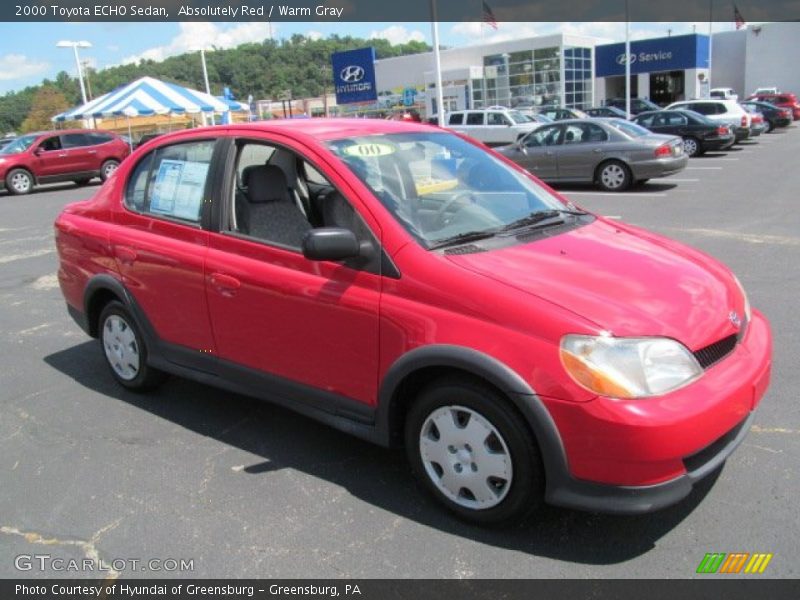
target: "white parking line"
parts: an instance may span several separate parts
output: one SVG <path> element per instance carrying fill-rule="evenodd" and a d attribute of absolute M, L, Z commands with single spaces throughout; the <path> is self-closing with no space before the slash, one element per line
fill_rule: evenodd
<path fill-rule="evenodd" d="M 680 183 L 684 183 L 697 182 L 701 180 L 697 179 L 689 179 L 673 178 L 668 176 L 666 177 L 654 177 L 649 181 L 658 181 L 658 183 L 667 182 L 665 183 L 673 182 Z"/>
<path fill-rule="evenodd" d="M 724 168 L 722 167 L 693 167 L 689 166 L 691 167 L 686 167 L 686 170 L 721 170 Z"/>
<path fill-rule="evenodd" d="M 739 158 L 714 157 L 710 156 L 705 156 L 707 157 L 703 157 L 702 161 L 709 161 L 713 160 L 718 161 L 739 161 Z"/>

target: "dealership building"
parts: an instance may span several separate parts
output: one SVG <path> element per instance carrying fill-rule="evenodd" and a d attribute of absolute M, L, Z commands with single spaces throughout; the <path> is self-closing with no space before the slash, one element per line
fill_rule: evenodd
<path fill-rule="evenodd" d="M 602 105 L 607 99 L 625 96 L 625 44 L 593 37 L 556 34 L 488 44 L 481 44 L 443 50 L 441 54 L 443 99 L 446 110 L 508 106 L 549 104 L 580 108 Z M 800 71 L 791 60 L 800 38 L 800 22 L 749 25 L 741 30 L 714 33 L 712 41 L 707 35 L 697 33 L 631 41 L 631 96 L 650 99 L 660 104 L 707 96 L 710 87 L 732 87 L 742 98 L 758 87 L 775 86 L 785 91 L 800 91 Z M 432 52 L 379 60 L 374 63 L 379 106 L 393 106 L 413 96 L 429 115 L 437 112 Z"/>

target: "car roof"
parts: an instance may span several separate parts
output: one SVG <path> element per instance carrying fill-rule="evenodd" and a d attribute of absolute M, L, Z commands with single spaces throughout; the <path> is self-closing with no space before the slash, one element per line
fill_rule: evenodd
<path fill-rule="evenodd" d="M 188 134 L 205 133 L 216 131 L 240 131 L 276 133 L 292 136 L 303 136 L 321 140 L 327 140 L 385 134 L 442 132 L 443 131 L 426 123 L 380 119 L 342 118 L 313 118 L 309 119 L 277 119 L 260 122 L 204 127 L 167 134 L 158 137 L 165 141 Z"/>

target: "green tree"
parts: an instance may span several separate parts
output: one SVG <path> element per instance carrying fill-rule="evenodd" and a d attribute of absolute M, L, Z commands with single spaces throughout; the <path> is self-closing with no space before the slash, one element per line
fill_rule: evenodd
<path fill-rule="evenodd" d="M 36 93 L 34 97 L 29 111 L 25 119 L 20 126 L 21 132 L 27 132 L 50 129 L 52 128 L 51 118 L 55 115 L 69 108 L 69 103 L 63 93 L 59 92 L 54 86 L 48 85 L 40 88 Z"/>

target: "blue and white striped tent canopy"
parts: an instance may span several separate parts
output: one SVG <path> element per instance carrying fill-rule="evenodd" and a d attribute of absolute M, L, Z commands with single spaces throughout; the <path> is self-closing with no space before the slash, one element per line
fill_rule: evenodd
<path fill-rule="evenodd" d="M 149 77 L 143 77 L 78 107 L 53 116 L 52 121 L 59 122 L 97 117 L 127 116 L 129 117 L 166 114 L 221 113 L 228 111 L 246 111 L 250 108 L 245 104 L 229 100 L 220 100 L 208 94 Z"/>

